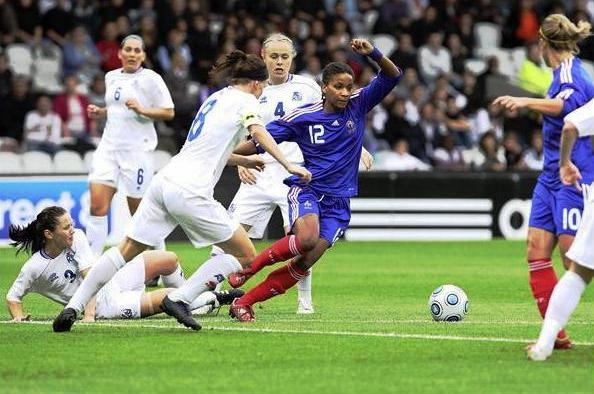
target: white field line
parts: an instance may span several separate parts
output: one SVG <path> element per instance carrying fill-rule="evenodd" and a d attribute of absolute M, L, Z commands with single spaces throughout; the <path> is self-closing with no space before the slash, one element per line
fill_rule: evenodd
<path fill-rule="evenodd" d="M 460 341 L 481 342 L 506 343 L 530 343 L 536 341 L 532 339 L 486 337 L 421 334 L 385 333 L 346 331 L 331 331 L 286 329 L 243 327 L 229 327 L 203 326 L 203 331 L 210 330 L 263 333 L 290 334 L 304 334 L 309 335 L 359 337 L 373 337 L 403 339 L 438 340 Z M 130 328 L 140 328 L 163 329 L 169 330 L 174 329 L 188 330 L 181 326 L 142 323 L 138 324 L 130 324 L 130 321 L 119 323 L 113 322 L 98 322 L 88 326 L 91 327 Z M 19 324 L 26 324 L 49 325 L 51 321 L 34 321 Z M 594 346 L 594 342 L 574 342 L 575 345 L 584 346 Z M 9 321 L 1 321 L 0 323 L 9 324 L 16 324 Z"/>

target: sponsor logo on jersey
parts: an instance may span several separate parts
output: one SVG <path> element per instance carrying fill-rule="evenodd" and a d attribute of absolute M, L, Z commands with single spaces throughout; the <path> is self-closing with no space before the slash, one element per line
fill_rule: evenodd
<path fill-rule="evenodd" d="M 66 254 L 66 259 L 68 263 L 75 264 L 76 262 L 75 258 L 74 257 L 75 253 L 72 251 L 68 251 Z"/>
<path fill-rule="evenodd" d="M 263 104 L 267 102 L 267 97 L 265 96 L 261 96 L 259 102 L 261 104 Z"/>
<path fill-rule="evenodd" d="M 334 126 L 338 126 L 341 124 L 337 121 L 339 120 L 335 120 L 331 125 Z"/>
<path fill-rule="evenodd" d="M 306 200 L 303 204 L 304 208 L 307 209 L 312 209 L 313 205 L 312 204 L 309 200 Z"/>
<path fill-rule="evenodd" d="M 295 91 L 294 93 L 293 91 L 292 100 L 295 101 L 302 101 L 303 98 L 301 92 Z"/>
<path fill-rule="evenodd" d="M 49 281 L 52 282 L 53 282 L 58 279 L 58 274 L 54 272 L 55 273 L 52 273 L 49 277 Z"/>
<path fill-rule="evenodd" d="M 349 119 L 346 124 L 348 134 L 349 133 L 353 133 L 355 130 L 355 124 L 353 120 L 351 119 Z"/>

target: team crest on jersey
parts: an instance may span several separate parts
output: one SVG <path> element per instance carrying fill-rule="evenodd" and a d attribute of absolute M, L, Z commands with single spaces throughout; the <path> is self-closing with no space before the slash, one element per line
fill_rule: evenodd
<path fill-rule="evenodd" d="M 355 130 L 355 124 L 353 120 L 351 119 L 349 119 L 346 123 L 347 132 L 350 134 L 354 132 Z"/>
<path fill-rule="evenodd" d="M 75 253 L 72 251 L 68 251 L 66 254 L 66 259 L 68 263 L 75 264 L 76 262 L 75 258 L 74 257 Z"/>
<path fill-rule="evenodd" d="M 133 318 L 133 314 L 131 309 L 129 308 L 124 308 L 126 309 L 122 309 L 121 317 L 124 319 L 131 319 Z"/>
<path fill-rule="evenodd" d="M 265 96 L 261 96 L 259 102 L 261 104 L 263 104 L 267 102 L 267 97 Z"/>
<path fill-rule="evenodd" d="M 58 274 L 54 272 L 55 273 L 52 273 L 49 277 L 49 281 L 52 282 L 53 282 L 59 278 Z"/>
<path fill-rule="evenodd" d="M 295 101 L 302 101 L 303 98 L 301 92 L 295 91 L 294 93 L 293 91 L 292 100 Z"/>

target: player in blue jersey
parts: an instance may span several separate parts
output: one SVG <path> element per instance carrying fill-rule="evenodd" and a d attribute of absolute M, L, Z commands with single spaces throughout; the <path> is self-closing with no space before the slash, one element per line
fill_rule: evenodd
<path fill-rule="evenodd" d="M 553 79 L 545 99 L 503 96 L 496 99 L 493 104 L 508 109 L 527 109 L 541 113 L 543 118 L 544 167 L 533 192 L 527 244 L 527 257 L 530 274 L 530 285 L 540 313 L 544 318 L 557 278 L 550 258 L 557 242 L 565 268 L 569 267 L 571 260 L 565 255 L 572 243 L 579 225 L 583 204 L 582 196 L 574 187 L 563 185 L 559 177 L 559 148 L 564 116 L 583 105 L 594 97 L 594 87 L 576 55 L 578 51 L 577 42 L 590 35 L 591 25 L 586 22 L 581 22 L 576 26 L 562 14 L 553 14 L 546 17 L 539 30 L 539 45 L 547 66 L 553 68 Z M 578 140 L 573 148 L 571 159 L 580 170 L 586 183 L 591 183 L 594 179 L 594 156 L 589 138 L 585 137 Z M 571 347 L 571 343 L 566 333 L 562 329 L 558 334 L 555 347 L 559 349 L 567 349 Z"/>
<path fill-rule="evenodd" d="M 323 101 L 300 107 L 284 117 L 269 123 L 266 127 L 277 142 L 295 141 L 303 153 L 305 166 L 312 174 L 311 182 L 305 186 L 296 178 L 291 176 L 284 181 L 290 188 L 288 194 L 291 233 L 278 241 L 258 255 L 249 267 L 228 277 L 232 287 L 239 287 L 262 268 L 277 262 L 292 259 L 289 263 L 271 273 L 263 282 L 235 301 L 230 310 L 230 314 L 242 322 L 254 320 L 252 305 L 283 293 L 297 283 L 320 258 L 342 235 L 350 222 L 350 197 L 356 196 L 358 191 L 357 177 L 367 113 L 385 97 L 396 85 L 401 75 L 401 70 L 368 41 L 363 39 L 356 39 L 351 42 L 351 47 L 356 53 L 367 56 L 377 62 L 381 69 L 378 75 L 369 85 L 354 92 L 353 71 L 347 64 L 335 62 L 329 64 L 323 69 L 322 83 Z M 248 141 L 238 146 L 236 153 L 247 154 L 255 152 L 258 145 Z"/>

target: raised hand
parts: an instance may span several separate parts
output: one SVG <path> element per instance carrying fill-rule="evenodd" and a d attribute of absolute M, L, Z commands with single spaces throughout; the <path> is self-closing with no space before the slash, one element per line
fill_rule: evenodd
<path fill-rule="evenodd" d="M 353 51 L 359 54 L 366 56 L 370 54 L 373 50 L 373 45 L 366 39 L 355 39 L 351 40 L 351 47 Z"/>

